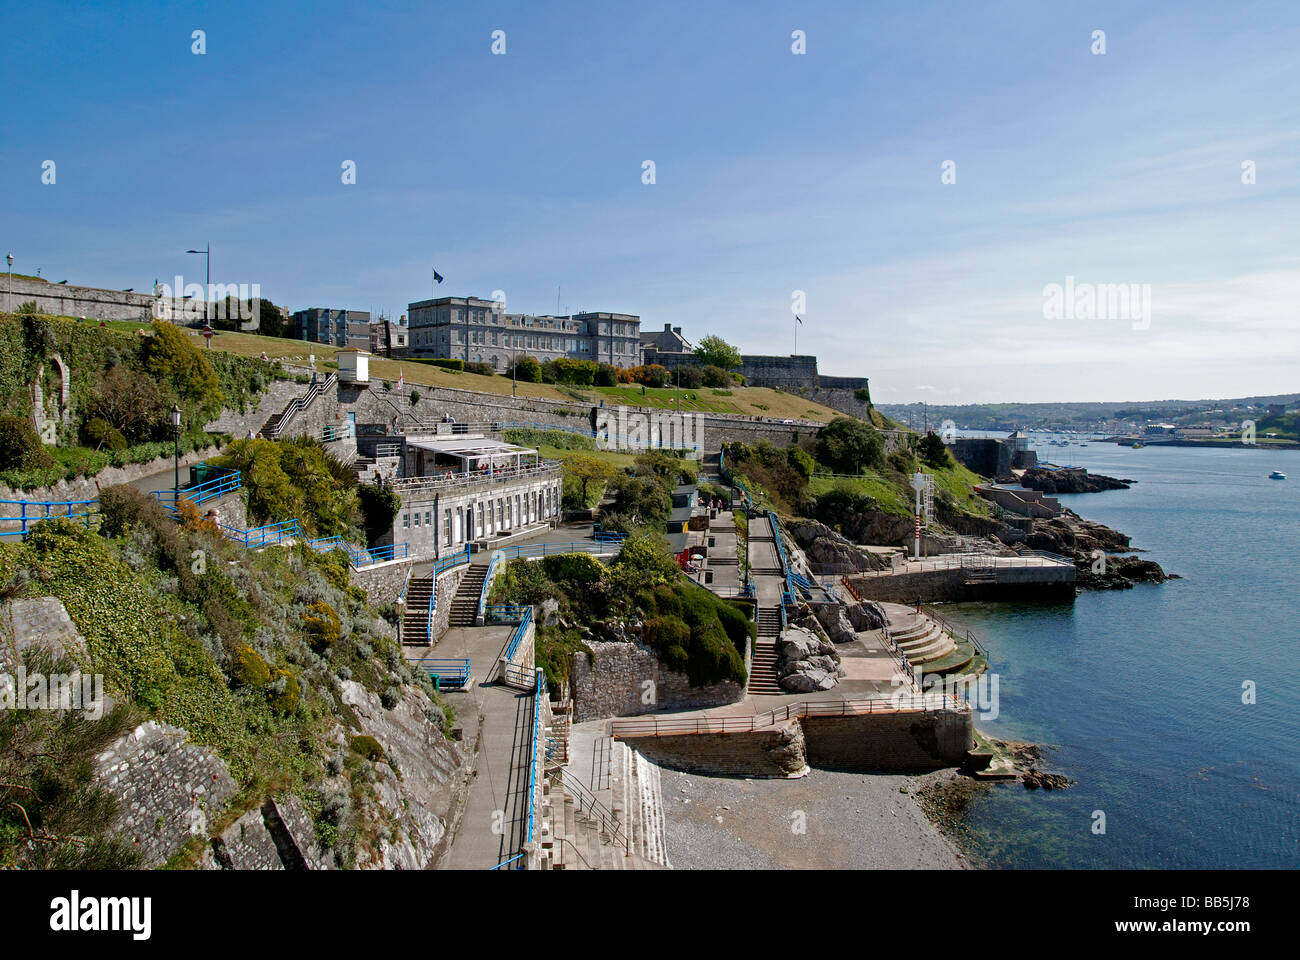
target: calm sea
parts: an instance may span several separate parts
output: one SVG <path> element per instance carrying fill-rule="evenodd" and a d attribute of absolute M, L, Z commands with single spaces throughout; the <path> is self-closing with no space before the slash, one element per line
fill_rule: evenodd
<path fill-rule="evenodd" d="M 1131 535 L 1133 544 L 1182 580 L 1124 591 L 1082 593 L 1073 604 L 951 604 L 942 608 L 985 639 L 1000 683 L 1000 714 L 995 721 L 976 719 L 980 729 L 999 737 L 1034 741 L 1048 747 L 1046 768 L 1064 772 L 1079 784 L 1062 792 L 1027 791 L 1017 784 L 993 787 L 974 800 L 967 814 L 977 851 L 994 866 L 1104 868 L 1296 868 L 1300 863 L 1300 543 L 1300 452 L 1225 449 L 1127 448 L 1095 443 L 1088 446 L 1038 446 L 1040 458 L 1140 481 L 1129 490 L 1061 497 L 1073 511 Z M 1256 703 L 1243 704 L 1243 683 L 1254 683 Z M 1105 834 L 1093 833 L 1098 811 L 1104 814 Z M 1284 482 L 1266 479 L 1272 469 L 1290 475 Z"/>

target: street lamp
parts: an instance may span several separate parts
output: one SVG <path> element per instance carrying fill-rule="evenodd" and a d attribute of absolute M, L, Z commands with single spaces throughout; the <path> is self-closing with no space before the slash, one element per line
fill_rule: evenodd
<path fill-rule="evenodd" d="M 181 411 L 178 405 L 174 403 L 171 413 L 171 420 L 173 428 L 174 438 L 174 479 L 175 501 L 179 503 L 179 431 L 181 419 Z"/>
<path fill-rule="evenodd" d="M 6 307 L 8 312 L 12 312 L 12 266 L 14 259 L 12 253 L 7 254 L 8 274 L 8 290 Z"/>
<path fill-rule="evenodd" d="M 186 251 L 187 254 L 201 254 L 205 255 L 205 290 L 204 294 L 205 302 L 205 326 L 210 324 L 208 303 L 210 298 L 210 241 L 204 250 L 191 249 Z"/>

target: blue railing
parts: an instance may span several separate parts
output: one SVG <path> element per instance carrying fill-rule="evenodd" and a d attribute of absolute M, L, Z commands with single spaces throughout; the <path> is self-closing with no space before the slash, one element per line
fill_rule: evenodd
<path fill-rule="evenodd" d="M 175 511 L 179 500 L 184 499 L 197 506 L 212 500 L 218 499 L 242 487 L 242 477 L 239 471 L 225 468 L 217 468 L 205 463 L 195 464 L 195 475 L 203 475 L 209 471 L 220 469 L 227 470 L 195 485 L 179 490 L 169 489 L 153 491 L 152 495 L 168 510 Z"/>
<path fill-rule="evenodd" d="M 627 534 L 622 532 L 606 531 L 598 529 L 593 531 L 592 538 L 595 542 L 608 545 L 615 544 L 622 544 L 627 537 Z"/>
<path fill-rule="evenodd" d="M 426 631 L 426 637 L 428 644 L 432 645 L 433 641 L 432 630 L 436 608 L 437 594 L 437 579 L 440 574 L 457 566 L 469 563 L 471 555 L 470 545 L 467 543 L 461 551 L 439 559 L 434 564 L 430 575 L 431 579 L 431 589 L 427 608 Z"/>
<path fill-rule="evenodd" d="M 794 602 L 795 593 L 791 570 L 783 547 L 777 519 L 774 511 L 768 510 L 767 514 L 771 525 L 781 567 L 785 580 L 784 596 L 783 601 L 789 603 Z"/>
<path fill-rule="evenodd" d="M 534 836 L 534 823 L 537 804 L 537 761 L 541 730 L 540 721 L 540 704 L 543 693 L 544 675 L 543 671 L 538 669 L 537 674 L 533 705 L 534 711 L 534 725 L 530 763 L 529 792 L 529 812 L 526 843 L 531 844 Z"/>
<path fill-rule="evenodd" d="M 0 500 L 0 506 L 18 506 L 20 515 L 0 517 L 0 524 L 18 524 L 18 529 L 0 529 L 0 537 L 14 537 L 25 538 L 29 531 L 29 525 L 52 519 L 65 519 L 91 526 L 94 518 L 98 516 L 98 498 L 89 500 L 55 501 Z"/>
<path fill-rule="evenodd" d="M 406 559 L 409 555 L 409 545 L 405 543 L 384 545 L 370 548 L 357 546 L 346 541 L 342 536 L 334 536 L 307 541 L 307 546 L 317 552 L 327 552 L 335 549 L 342 550 L 348 557 L 350 562 L 355 569 L 397 559 Z"/>
<path fill-rule="evenodd" d="M 525 616 L 525 610 L 532 609 L 526 605 L 510 604 L 490 604 L 485 607 L 485 619 L 497 622 L 518 622 Z"/>
<path fill-rule="evenodd" d="M 426 671 L 436 682 L 438 689 L 463 689 L 469 684 L 471 668 L 469 659 L 410 658 L 408 662 Z"/>
<path fill-rule="evenodd" d="M 301 533 L 298 521 L 294 519 L 245 530 L 219 524 L 222 533 L 227 539 L 250 548 L 254 547 L 280 544 L 287 540 L 299 538 Z"/>
<path fill-rule="evenodd" d="M 523 639 L 532 620 L 532 606 L 525 606 L 522 617 L 512 633 L 504 655 L 507 662 L 513 660 L 520 643 Z"/>
<path fill-rule="evenodd" d="M 497 551 L 504 560 L 547 556 L 552 555 L 574 553 L 586 553 L 598 555 L 605 555 L 617 552 L 613 549 L 615 541 L 604 542 L 598 541 L 578 541 L 574 542 L 529 544 L 513 547 L 503 548 Z"/>
<path fill-rule="evenodd" d="M 494 552 L 489 563 L 488 569 L 481 587 L 477 611 L 477 622 L 482 623 L 485 618 L 485 612 L 489 592 L 493 578 L 500 563 L 500 553 Z"/>

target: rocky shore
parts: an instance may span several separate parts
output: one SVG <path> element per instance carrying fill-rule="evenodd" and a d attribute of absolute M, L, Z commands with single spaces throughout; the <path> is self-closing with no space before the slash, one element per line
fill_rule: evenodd
<path fill-rule="evenodd" d="M 1025 470 L 1019 480 L 1020 486 L 1047 494 L 1066 494 L 1100 492 L 1108 490 L 1127 489 L 1136 481 L 1129 479 L 1120 479 L 1098 474 L 1090 474 L 1085 468 L 1066 468 L 1048 469 L 1040 467 L 1034 467 Z"/>

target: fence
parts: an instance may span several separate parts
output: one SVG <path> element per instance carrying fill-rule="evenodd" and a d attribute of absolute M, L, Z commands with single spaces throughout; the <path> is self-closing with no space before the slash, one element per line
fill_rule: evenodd
<path fill-rule="evenodd" d="M 460 552 L 438 559 L 434 564 L 430 574 L 431 584 L 430 595 L 427 608 L 426 631 L 426 637 L 428 644 L 432 645 L 433 641 L 432 631 L 437 598 L 437 579 L 440 574 L 461 565 L 470 563 L 471 552 L 468 542 Z"/>
<path fill-rule="evenodd" d="M 242 487 L 242 476 L 238 470 L 228 470 L 192 486 L 179 490 L 170 489 L 153 491 L 152 494 L 166 510 L 176 512 L 180 500 L 186 500 L 196 506 L 222 497 Z M 195 465 L 196 475 L 202 475 L 208 471 L 217 469 L 205 463 Z"/>
<path fill-rule="evenodd" d="M 88 527 L 93 525 L 94 519 L 99 516 L 98 499 L 55 501 L 0 500 L 0 506 L 18 506 L 20 515 L 0 517 L 0 525 L 18 523 L 18 529 L 0 529 L 0 538 L 7 537 L 25 538 L 29 532 L 29 525 L 52 519 L 65 519 L 75 522 L 79 522 Z"/>
<path fill-rule="evenodd" d="M 617 554 L 616 544 L 622 543 L 613 541 L 606 542 L 596 541 L 569 541 L 571 542 L 528 544 L 505 548 L 496 551 L 504 560 L 541 557 L 559 554 L 578 553 L 586 553 L 598 556 L 607 556 Z"/>
<path fill-rule="evenodd" d="M 407 662 L 424 670 L 434 679 L 438 689 L 463 689 L 468 685 L 470 678 L 470 659 L 410 658 Z"/>
<path fill-rule="evenodd" d="M 534 466 L 493 470 L 485 470 L 457 473 L 451 472 L 435 477 L 410 477 L 394 479 L 385 483 L 401 495 L 411 493 L 463 487 L 468 484 L 498 482 L 556 476 L 560 474 L 561 463 L 557 461 L 542 461 Z"/>
<path fill-rule="evenodd" d="M 525 844 L 532 844 L 534 837 L 536 812 L 538 805 L 538 781 L 537 774 L 539 746 L 541 737 L 540 711 L 539 707 L 543 693 L 544 676 L 541 670 L 537 669 L 533 702 L 533 715 L 534 725 L 530 756 L 529 779 L 529 814 Z"/>
<path fill-rule="evenodd" d="M 923 608 L 923 612 L 938 624 L 940 628 L 954 638 L 962 638 L 969 642 L 976 651 L 987 660 L 989 659 L 987 649 L 970 628 L 959 628 L 954 626 L 931 608 Z"/>
<path fill-rule="evenodd" d="M 970 710 L 969 702 L 956 693 L 933 693 L 929 694 L 904 694 L 895 697 L 832 701 L 798 701 L 759 715 L 668 718 L 645 717 L 614 719 L 610 735 L 621 738 L 683 734 L 705 734 L 754 732 L 794 718 L 839 716 L 857 716 L 913 712 L 932 712 L 944 710 Z"/>

